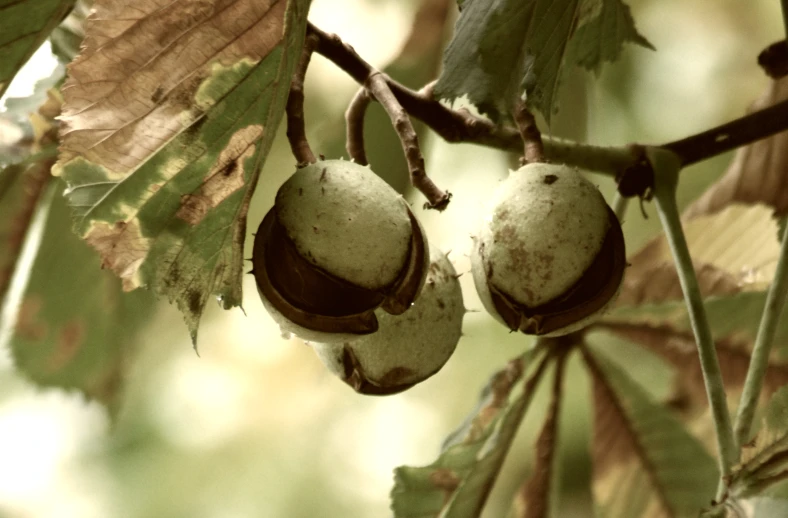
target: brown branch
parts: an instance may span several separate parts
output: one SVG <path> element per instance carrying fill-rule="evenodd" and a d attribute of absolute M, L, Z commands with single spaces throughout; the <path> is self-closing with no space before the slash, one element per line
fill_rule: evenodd
<path fill-rule="evenodd" d="M 516 152 L 522 151 L 522 137 L 515 128 L 497 125 L 486 119 L 450 109 L 428 95 L 423 95 L 405 87 L 396 81 L 385 78 L 392 93 L 407 113 L 424 122 L 447 142 L 468 142 Z M 788 100 L 698 134 L 658 146 L 676 153 L 684 166 L 692 164 L 775 134 L 788 129 Z M 611 174 L 618 173 L 627 167 L 635 165 L 638 159 L 637 154 L 627 153 L 627 146 L 608 148 L 583 145 L 549 138 L 544 140 L 545 158 L 558 160 L 564 163 Z M 307 34 L 316 37 L 315 51 L 331 61 L 362 86 L 374 69 L 336 35 L 326 33 L 309 23 Z"/>
<path fill-rule="evenodd" d="M 393 94 L 383 73 L 375 72 L 367 79 L 366 85 L 370 92 L 386 111 L 390 118 L 396 132 L 400 138 L 408 165 L 412 185 L 425 195 L 428 200 L 424 207 L 441 211 L 445 209 L 451 199 L 451 194 L 440 189 L 434 183 L 426 174 L 424 162 L 418 141 L 418 137 L 408 114 Z"/>
<path fill-rule="evenodd" d="M 723 153 L 764 138 L 788 129 L 788 99 L 761 110 L 749 114 L 730 122 L 689 137 L 662 145 L 658 147 L 672 151 L 681 159 L 682 166 L 686 166 Z"/>
<path fill-rule="evenodd" d="M 304 115 L 304 79 L 317 42 L 316 36 L 312 34 L 307 34 L 299 61 L 293 74 L 286 106 L 287 124 L 287 129 L 286 133 L 292 152 L 300 166 L 316 162 L 316 158 L 307 140 Z"/>
<path fill-rule="evenodd" d="M 367 89 L 362 87 L 356 94 L 350 103 L 345 113 L 346 123 L 346 149 L 350 158 L 360 165 L 368 165 L 368 161 L 365 150 L 364 139 L 364 121 L 367 108 L 371 102 L 371 98 Z"/>
<path fill-rule="evenodd" d="M 514 119 L 522 139 L 524 148 L 524 154 L 521 161 L 522 165 L 532 163 L 545 161 L 544 150 L 541 133 L 537 127 L 535 117 L 527 107 L 525 102 L 520 100 L 516 104 L 514 112 Z"/>

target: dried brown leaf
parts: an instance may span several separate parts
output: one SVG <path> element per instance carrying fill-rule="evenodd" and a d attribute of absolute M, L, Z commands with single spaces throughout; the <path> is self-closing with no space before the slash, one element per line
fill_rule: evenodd
<path fill-rule="evenodd" d="M 673 518 L 695 516 L 708 501 L 714 489 L 716 468 L 713 460 L 668 411 L 648 397 L 644 389 L 604 355 L 600 349 L 586 347 L 581 350 L 590 374 L 593 388 L 594 423 L 592 457 L 593 463 L 593 491 L 597 516 L 604 518 L 620 517 L 635 518 Z"/>
<path fill-rule="evenodd" d="M 715 215 L 700 215 L 694 219 L 684 221 L 684 230 L 693 259 L 703 297 L 735 294 L 739 292 L 763 289 L 773 277 L 779 250 L 777 239 L 777 225 L 769 209 L 763 205 L 755 206 L 731 205 Z M 663 233 L 651 240 L 627 261 L 631 264 L 627 269 L 621 294 L 617 302 L 617 307 L 656 303 L 682 299 L 682 292 L 668 243 Z"/>
<path fill-rule="evenodd" d="M 756 142 L 738 150 L 725 175 L 716 182 L 684 212 L 686 218 L 694 218 L 704 214 L 717 213 L 732 203 L 762 203 L 771 206 L 777 215 L 788 215 L 788 137 L 788 131 L 784 131 L 771 137 Z M 750 111 L 757 111 L 788 99 L 788 78 L 783 78 L 772 82 L 764 94 L 751 105 Z"/>

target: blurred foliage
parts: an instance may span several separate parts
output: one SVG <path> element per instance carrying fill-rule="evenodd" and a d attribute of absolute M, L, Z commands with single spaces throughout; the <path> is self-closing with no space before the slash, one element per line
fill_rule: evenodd
<path fill-rule="evenodd" d="M 0 516 L 69 517 L 130 517 L 387 516 L 393 468 L 400 465 L 427 465 L 437 457 L 441 439 L 471 412 L 480 387 L 510 358 L 524 352 L 531 342 L 508 332 L 481 312 L 467 314 L 464 338 L 451 362 L 436 376 L 402 395 L 384 399 L 360 398 L 325 371 L 309 349 L 297 341 L 284 341 L 256 298 L 251 278 L 246 279 L 245 311 L 226 312 L 211 304 L 204 315 L 199 359 L 193 352 L 179 314 L 170 306 L 149 307 L 139 313 L 147 322 L 121 351 L 129 369 L 123 403 L 109 435 L 96 406 L 23 385 L 8 365 L 0 363 L 0 438 L 24 454 L 0 464 Z M 629 2 L 638 28 L 659 51 L 655 53 L 627 45 L 620 62 L 606 66 L 596 79 L 568 70 L 568 84 L 560 94 L 568 99 L 550 126 L 555 133 L 586 133 L 590 143 L 659 142 L 683 136 L 740 115 L 767 83 L 754 60 L 761 47 L 782 37 L 780 16 L 775 2 L 725 3 L 688 3 L 677 0 L 640 0 Z M 456 196 L 446 214 L 424 214 L 426 230 L 440 245 L 450 249 L 460 272 L 468 271 L 466 251 L 485 198 L 505 172 L 507 155 L 466 145 L 448 145 L 423 132 L 428 171 Z M 588 375 L 573 357 L 566 374 L 567 393 L 562 414 L 560 469 L 563 475 L 558 516 L 589 517 L 591 403 Z M 343 35 L 364 35 L 353 43 L 362 56 L 387 56 L 374 64 L 381 68 L 402 50 L 418 2 L 358 0 L 339 10 L 330 0 L 314 0 L 314 23 Z M 307 123 L 315 150 L 332 156 L 342 154 L 342 112 L 357 86 L 317 67 L 307 87 Z M 549 387 L 539 387 L 489 500 L 484 517 L 504 516 L 519 485 L 533 472 L 532 448 L 547 406 Z M 592 339 L 657 401 L 670 395 L 672 379 L 664 363 L 628 342 L 600 335 Z M 405 169 L 383 114 L 370 107 L 367 138 L 372 166 L 394 171 L 386 179 L 404 189 Z M 250 222 L 261 220 L 279 184 L 291 173 L 294 163 L 280 127 L 263 172 L 265 178 L 249 208 Z M 695 165 L 682 174 L 679 203 L 686 205 L 726 168 L 730 155 Z M 79 258 L 66 242 L 53 249 L 45 264 L 49 278 L 76 282 L 71 289 L 109 290 L 109 284 L 83 279 L 56 259 Z M 643 219 L 636 201 L 630 204 L 624 227 L 630 252 L 639 248 L 658 232 L 656 218 Z M 719 301 L 715 322 L 740 316 L 751 324 L 762 294 L 755 292 Z M 54 416 L 44 430 L 62 441 L 49 449 L 34 433 L 41 425 L 29 416 L 45 411 Z M 419 86 L 431 75 L 419 75 L 404 65 L 386 70 L 408 85 Z M 461 278 L 470 310 L 481 310 L 468 275 Z M 607 178 L 592 176 L 608 196 L 614 188 Z M 110 307 L 91 307 L 94 314 Z M 743 298 L 760 299 L 742 305 Z M 127 295 L 115 300 L 124 306 Z"/>

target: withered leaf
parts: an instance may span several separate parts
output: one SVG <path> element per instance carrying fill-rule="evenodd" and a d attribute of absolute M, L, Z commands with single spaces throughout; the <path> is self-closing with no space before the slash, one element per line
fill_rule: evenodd
<path fill-rule="evenodd" d="M 597 348 L 583 348 L 583 354 L 591 376 L 594 402 L 593 463 L 593 493 L 598 517 L 684 517 L 697 516 L 698 510 L 709 504 L 715 489 L 717 472 L 714 460 L 703 448 L 663 406 L 650 400 L 644 390 Z"/>
<path fill-rule="evenodd" d="M 283 113 L 293 68 L 301 52 L 309 0 L 208 0 L 184 2 L 149 0 L 127 3 L 98 0 L 85 25 L 85 39 L 82 52 L 69 67 L 63 93 L 65 100 L 61 131 L 61 155 L 56 170 L 68 184 L 67 196 L 74 210 L 76 232 L 99 252 L 103 265 L 121 277 L 125 290 L 149 286 L 178 304 L 195 341 L 198 323 L 208 298 L 216 297 L 225 309 L 240 305 L 244 242 L 249 201 Z"/>
<path fill-rule="evenodd" d="M 532 350 L 522 357 L 513 360 L 502 370 L 495 374 L 488 385 L 482 392 L 479 405 L 462 426 L 447 438 L 440 456 L 434 463 L 424 467 L 401 466 L 395 470 L 395 485 L 391 493 L 392 503 L 395 518 L 469 518 L 478 516 L 482 509 L 513 440 L 515 433 L 529 406 L 538 383 L 547 367 L 549 357 L 538 360 Z M 526 372 L 530 374 L 518 395 L 510 400 L 510 395 Z"/>

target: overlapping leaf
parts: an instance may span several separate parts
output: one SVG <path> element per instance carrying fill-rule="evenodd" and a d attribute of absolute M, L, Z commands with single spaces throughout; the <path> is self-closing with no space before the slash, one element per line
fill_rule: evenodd
<path fill-rule="evenodd" d="M 517 518 L 548 518 L 557 514 L 558 496 L 560 492 L 560 477 L 558 448 L 560 421 L 563 394 L 563 380 L 566 362 L 566 355 L 562 355 L 557 364 L 551 397 L 550 405 L 535 446 L 535 464 L 533 472 L 521 487 L 516 496 L 513 507 L 513 516 Z"/>
<path fill-rule="evenodd" d="M 788 387 L 784 387 L 775 393 L 765 410 L 765 414 L 762 425 L 753 442 L 744 447 L 740 465 L 736 467 L 731 477 L 730 490 L 733 495 L 740 497 L 761 493 L 765 489 L 773 485 L 788 479 Z"/>
<path fill-rule="evenodd" d="M 487 387 L 483 390 L 479 406 L 469 417 L 465 424 L 448 438 L 438 459 L 427 467 L 400 467 L 395 470 L 395 485 L 391 493 L 393 510 L 396 518 L 424 518 L 433 517 L 450 518 L 475 517 L 479 515 L 510 447 L 519 424 L 530 404 L 537 384 L 547 365 L 547 358 L 537 362 L 532 352 L 510 362 L 505 369 L 495 374 Z M 525 372 L 531 373 L 520 393 L 510 401 L 510 394 Z"/>
<path fill-rule="evenodd" d="M 125 295 L 113 275 L 99 268 L 99 260 L 91 249 L 70 231 L 69 209 L 62 195 L 64 187 L 60 181 L 52 180 L 37 205 L 35 214 L 27 231 L 19 264 L 3 307 L 3 320 L 0 326 L 0 350 L 10 347 L 16 367 L 38 385 L 77 389 L 89 398 L 99 400 L 113 411 L 117 409 L 125 368 L 133 338 L 141 325 L 154 309 L 151 292 L 141 291 Z"/>
<path fill-rule="evenodd" d="M 17 72 L 45 40 L 50 33 L 70 10 L 74 4 L 74 0 L 0 0 L 0 98 L 5 91 Z"/>
<path fill-rule="evenodd" d="M 452 100 L 465 96 L 484 113 L 497 120 L 510 114 L 516 99 L 524 98 L 530 107 L 537 109 L 549 120 L 553 110 L 562 69 L 567 64 L 577 64 L 596 71 L 604 62 L 617 60 L 624 42 L 632 42 L 648 48 L 654 47 L 638 33 L 628 7 L 620 0 L 505 0 L 491 4 L 482 0 L 464 0 L 454 38 L 444 54 L 444 70 L 434 90 L 440 98 Z"/>
<path fill-rule="evenodd" d="M 309 0 L 222 0 L 198 2 L 141 1 L 125 4 L 106 0 L 97 2 L 86 24 L 84 50 L 69 68 L 69 76 L 63 89 L 65 100 L 58 171 L 70 186 L 66 193 L 75 212 L 75 231 L 100 253 L 102 265 L 121 277 L 126 291 L 145 285 L 167 295 L 182 310 L 194 341 L 201 314 L 210 296 L 216 297 L 226 309 L 241 304 L 242 251 L 249 200 L 282 115 L 292 72 L 303 42 Z"/>
<path fill-rule="evenodd" d="M 584 356 L 592 378 L 594 409 L 593 468 L 593 492 L 597 515 L 604 518 L 675 517 L 695 517 L 700 509 L 708 505 L 715 491 L 717 472 L 714 460 L 669 411 L 659 404 L 650 400 L 643 389 L 598 350 L 584 349 Z"/>

